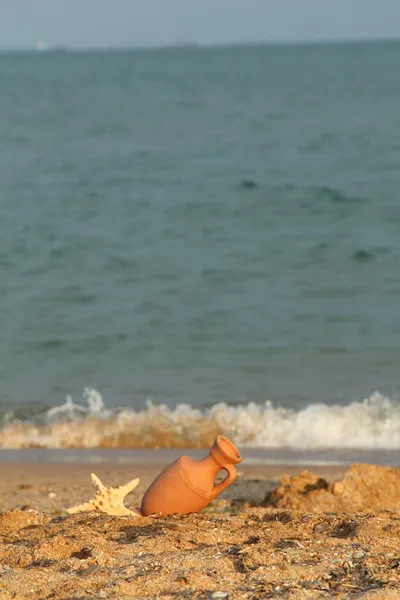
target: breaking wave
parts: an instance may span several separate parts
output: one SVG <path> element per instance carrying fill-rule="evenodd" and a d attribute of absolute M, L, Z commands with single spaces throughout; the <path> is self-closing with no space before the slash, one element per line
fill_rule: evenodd
<path fill-rule="evenodd" d="M 230 406 L 224 403 L 216 404 L 205 411 L 184 404 L 172 409 L 164 405 L 156 405 L 149 401 L 146 408 L 142 410 L 123 408 L 111 410 L 107 408 L 100 393 L 94 389 L 84 389 L 84 403 L 75 403 L 69 395 L 64 403 L 28 420 L 19 419 L 12 413 L 3 414 L 3 424 L 0 430 L 0 448 L 7 449 L 30 448 L 200 448 L 210 446 L 216 434 L 221 433 L 227 436 L 238 445 L 245 447 L 307 449 L 368 449 L 391 450 L 400 449 L 400 404 L 376 392 L 371 397 L 344 405 L 311 404 L 299 410 L 276 407 L 270 401 L 263 404 L 251 403 L 239 406 Z"/>

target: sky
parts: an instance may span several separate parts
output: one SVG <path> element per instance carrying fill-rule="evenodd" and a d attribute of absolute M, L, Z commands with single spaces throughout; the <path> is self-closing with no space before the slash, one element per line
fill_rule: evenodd
<path fill-rule="evenodd" d="M 154 46 L 178 42 L 193 41 L 202 44 L 212 44 L 241 43 L 263 41 L 304 41 L 371 38 L 400 38 L 400 0 L 0 0 L 0 48 L 32 48 L 39 39 L 48 43 L 82 48 L 99 47 Z"/>

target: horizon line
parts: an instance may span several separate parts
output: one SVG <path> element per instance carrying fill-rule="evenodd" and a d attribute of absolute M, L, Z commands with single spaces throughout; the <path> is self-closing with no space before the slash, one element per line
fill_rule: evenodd
<path fill-rule="evenodd" d="M 175 41 L 141 45 L 128 44 L 126 45 L 82 46 L 57 43 L 53 44 L 49 43 L 47 47 L 43 49 L 38 49 L 35 44 L 27 46 L 8 46 L 0 47 L 0 53 L 30 53 L 43 54 L 52 53 L 56 51 L 79 52 L 129 51 L 180 50 L 194 50 L 262 46 L 291 46 L 328 45 L 363 44 L 370 43 L 393 43 L 400 42 L 400 35 L 396 37 L 360 37 L 352 38 L 348 37 L 328 38 L 315 38 L 296 40 L 266 40 L 244 41 L 208 42 L 201 42 L 194 40 Z"/>

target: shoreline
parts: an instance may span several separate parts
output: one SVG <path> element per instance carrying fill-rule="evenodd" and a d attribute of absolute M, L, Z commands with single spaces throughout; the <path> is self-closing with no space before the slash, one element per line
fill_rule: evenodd
<path fill-rule="evenodd" d="M 178 448 L 172 449 L 158 448 L 58 448 L 0 449 L 0 465 L 17 463 L 34 464 L 97 464 L 136 465 L 140 466 L 166 464 L 185 454 L 198 458 L 203 457 L 210 449 L 205 447 L 200 449 L 192 449 Z M 400 450 L 350 449 L 326 449 L 310 450 L 279 448 L 255 448 L 238 445 L 243 459 L 241 465 L 254 466 L 258 465 L 267 467 L 274 466 L 282 467 L 291 466 L 320 468 L 341 466 L 345 467 L 355 463 L 365 463 L 386 466 L 395 466 L 400 465 Z"/>

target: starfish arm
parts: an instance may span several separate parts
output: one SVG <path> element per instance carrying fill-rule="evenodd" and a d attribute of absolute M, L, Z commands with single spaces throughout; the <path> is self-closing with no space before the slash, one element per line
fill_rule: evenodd
<path fill-rule="evenodd" d="M 139 482 L 139 478 L 137 478 L 133 480 L 124 485 L 119 487 L 119 490 L 123 493 L 122 498 L 136 488 Z"/>
<path fill-rule="evenodd" d="M 111 516 L 139 516 L 125 507 L 124 505 L 116 505 L 118 506 L 112 505 L 108 505 L 104 507 L 103 507 L 102 511 Z"/>
<path fill-rule="evenodd" d="M 104 489 L 104 485 L 98 477 L 93 473 L 91 473 L 91 479 L 93 484 L 99 491 L 103 489 Z"/>
<path fill-rule="evenodd" d="M 92 502 L 86 502 L 86 503 L 72 507 L 67 509 L 68 514 L 74 514 L 76 513 L 85 511 L 86 512 L 94 511 L 96 510 Z"/>

